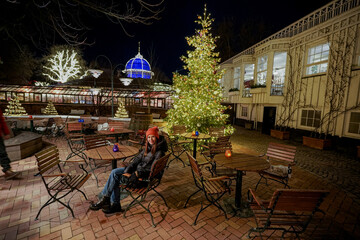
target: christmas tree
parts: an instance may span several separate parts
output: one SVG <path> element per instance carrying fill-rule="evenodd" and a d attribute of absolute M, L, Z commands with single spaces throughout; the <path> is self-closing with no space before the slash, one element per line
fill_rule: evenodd
<path fill-rule="evenodd" d="M 220 62 L 219 53 L 214 52 L 217 37 L 213 37 L 211 33 L 211 25 L 214 20 L 210 16 L 206 11 L 205 5 L 204 15 L 199 17 L 195 22 L 199 24 L 202 28 L 196 31 L 195 35 L 190 37 L 186 37 L 189 46 L 194 49 L 191 51 L 187 51 L 187 56 L 182 56 L 181 60 L 185 63 L 184 68 L 188 72 L 185 76 L 178 73 L 174 73 L 173 80 L 173 87 L 176 93 L 173 97 L 174 101 L 173 106 L 167 113 L 167 119 L 169 130 L 174 125 L 185 125 L 190 132 L 196 130 L 203 133 L 207 133 L 210 127 L 218 127 L 225 126 L 225 132 L 229 134 L 233 133 L 234 129 L 231 125 L 225 125 L 229 115 L 223 113 L 226 107 L 221 105 L 222 97 L 222 89 L 218 81 L 222 77 L 223 72 L 219 70 L 218 62 Z"/>
<path fill-rule="evenodd" d="M 44 111 L 44 114 L 49 115 L 58 115 L 58 113 L 53 103 L 51 102 L 53 101 L 49 101 L 49 102 L 47 106 Z"/>
<path fill-rule="evenodd" d="M 115 114 L 115 118 L 127 118 L 129 117 L 127 112 L 125 108 L 123 99 L 119 98 L 118 100 L 118 104 L 119 104 L 118 108 Z"/>
<path fill-rule="evenodd" d="M 14 97 L 16 98 L 11 99 L 8 105 L 6 110 L 5 108 L 5 112 L 4 115 L 28 115 L 25 110 L 22 106 L 17 96 Z"/>

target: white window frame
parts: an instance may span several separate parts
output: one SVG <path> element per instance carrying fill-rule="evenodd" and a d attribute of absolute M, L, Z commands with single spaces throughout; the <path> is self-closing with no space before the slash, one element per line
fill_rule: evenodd
<path fill-rule="evenodd" d="M 311 109 L 301 109 L 300 120 L 300 126 L 305 127 L 312 128 L 314 128 L 319 127 L 315 125 L 316 121 L 320 124 L 321 116 L 321 110 Z M 313 111 L 314 113 L 309 118 L 309 111 Z M 303 120 L 304 118 L 306 122 L 304 126 L 303 122 Z M 306 116 L 303 116 L 304 111 L 306 111 Z M 309 125 L 308 122 L 311 122 L 312 120 L 312 124 Z M 316 115 L 317 113 L 318 117 L 317 119 Z"/>
<path fill-rule="evenodd" d="M 274 55 L 272 77 L 272 84 L 279 85 L 284 84 L 285 82 L 286 66 L 287 56 L 287 52 L 275 52 Z M 276 65 L 275 57 L 278 55 L 282 55 L 285 54 L 285 61 L 284 65 Z"/>
<path fill-rule="evenodd" d="M 327 41 L 327 43 L 323 43 L 312 46 L 308 48 L 306 61 L 305 70 L 305 74 L 306 76 L 319 74 L 323 74 L 327 72 L 330 50 L 330 45 Z"/>
<path fill-rule="evenodd" d="M 347 127 L 348 129 L 347 128 L 347 133 L 357 135 L 359 136 L 360 134 L 360 121 L 358 122 L 351 122 L 351 115 L 354 114 L 359 114 L 360 116 L 360 112 L 358 111 L 353 111 L 349 113 L 349 119 Z M 350 132 L 350 124 L 353 124 L 358 125 L 358 130 L 357 134 L 356 132 Z"/>
<path fill-rule="evenodd" d="M 234 88 L 240 89 L 240 83 L 241 71 L 241 67 L 239 66 L 240 67 L 235 67 L 234 69 L 234 73 L 233 80 L 234 78 L 233 87 Z"/>
<path fill-rule="evenodd" d="M 267 69 L 268 57 L 267 55 L 263 55 L 263 56 L 258 57 L 257 66 L 257 84 L 266 85 Z"/>
<path fill-rule="evenodd" d="M 242 106 L 241 109 L 241 114 L 240 112 L 241 117 L 247 118 L 248 116 L 248 106 Z"/>

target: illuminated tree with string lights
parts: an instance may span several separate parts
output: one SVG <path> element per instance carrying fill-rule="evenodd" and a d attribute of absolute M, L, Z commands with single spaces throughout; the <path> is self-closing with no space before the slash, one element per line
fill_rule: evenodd
<path fill-rule="evenodd" d="M 214 52 L 216 46 L 215 42 L 217 38 L 212 36 L 211 31 L 211 25 L 214 20 L 208 14 L 205 6 L 204 15 L 199 17 L 195 22 L 199 24 L 202 28 L 196 31 L 195 35 L 186 38 L 188 45 L 194 49 L 187 52 L 187 56 L 182 56 L 181 60 L 185 63 L 184 68 L 188 72 L 185 76 L 178 73 L 174 73 L 173 80 L 173 87 L 175 92 L 173 108 L 168 111 L 167 121 L 170 129 L 174 125 L 185 125 L 187 129 L 192 131 L 196 130 L 205 133 L 209 131 L 209 127 L 220 127 L 225 126 L 225 131 L 228 135 L 235 130 L 231 125 L 225 125 L 229 115 L 223 113 L 227 107 L 221 105 L 222 95 L 222 90 L 218 80 L 222 78 L 223 72 L 219 70 L 218 62 L 220 62 L 219 53 Z"/>
<path fill-rule="evenodd" d="M 43 66 L 44 70 L 43 75 L 45 75 L 49 80 L 63 83 L 84 77 L 86 73 L 85 69 L 85 65 L 84 61 L 81 56 L 80 51 L 73 47 L 67 46 L 56 46 L 52 47 L 50 55 L 46 57 L 46 64 Z"/>

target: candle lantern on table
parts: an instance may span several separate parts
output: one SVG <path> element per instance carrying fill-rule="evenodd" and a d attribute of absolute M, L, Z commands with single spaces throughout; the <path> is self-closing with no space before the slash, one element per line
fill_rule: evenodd
<path fill-rule="evenodd" d="M 232 153 L 231 154 L 231 150 L 226 150 L 225 153 L 226 158 L 227 157 L 231 157 Z"/>
<path fill-rule="evenodd" d="M 114 132 L 114 127 L 111 127 L 110 130 L 112 132 Z"/>
<path fill-rule="evenodd" d="M 199 132 L 197 131 L 195 131 L 195 136 L 199 136 Z"/>
<path fill-rule="evenodd" d="M 118 152 L 119 150 L 119 148 L 117 144 L 114 144 L 113 151 L 114 152 Z"/>
<path fill-rule="evenodd" d="M 192 131 L 192 136 L 196 136 L 196 132 L 194 131 Z"/>

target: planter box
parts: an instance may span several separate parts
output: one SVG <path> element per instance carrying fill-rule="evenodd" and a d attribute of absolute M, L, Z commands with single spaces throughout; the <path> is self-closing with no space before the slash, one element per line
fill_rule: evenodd
<path fill-rule="evenodd" d="M 271 129 L 271 136 L 278 139 L 284 140 L 288 140 L 290 137 L 290 132 L 286 131 L 283 131 Z"/>
<path fill-rule="evenodd" d="M 332 147 L 332 143 L 331 139 L 324 139 L 314 138 L 303 136 L 303 145 L 313 148 L 321 150 L 326 149 L 328 149 Z"/>

